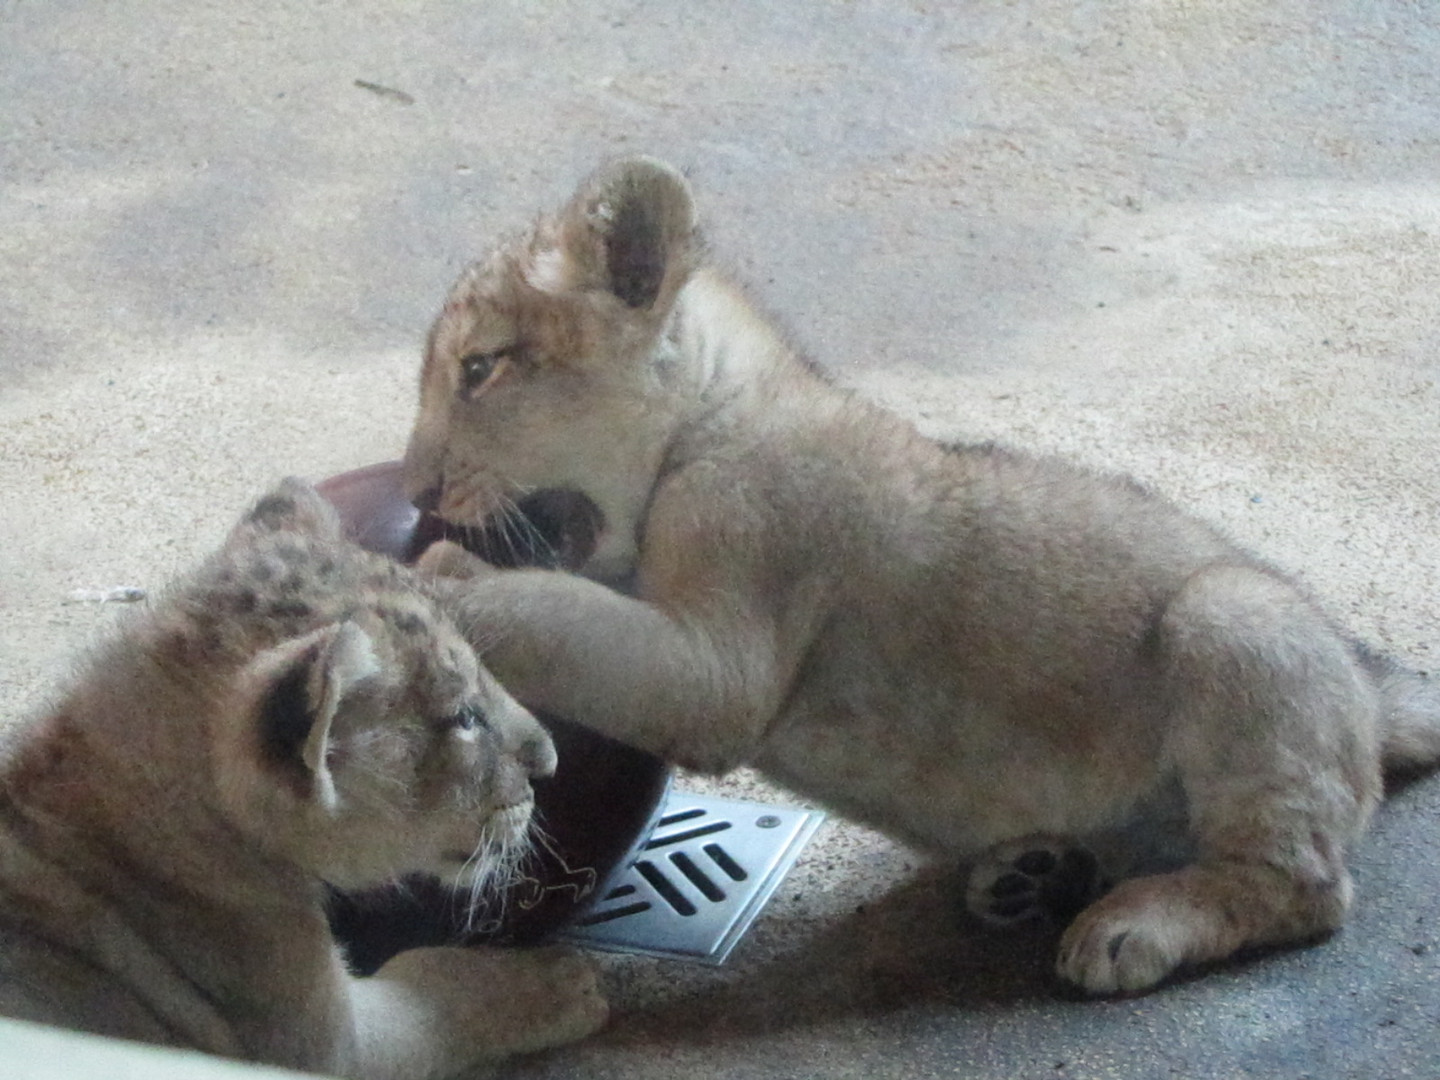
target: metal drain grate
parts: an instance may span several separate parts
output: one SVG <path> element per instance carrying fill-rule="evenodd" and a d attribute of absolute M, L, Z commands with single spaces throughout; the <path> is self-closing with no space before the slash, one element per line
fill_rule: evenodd
<path fill-rule="evenodd" d="M 632 864 L 614 873 L 597 900 L 563 937 L 588 947 L 721 965 L 752 923 L 823 820 L 824 813 L 671 791 L 656 827 Z"/>

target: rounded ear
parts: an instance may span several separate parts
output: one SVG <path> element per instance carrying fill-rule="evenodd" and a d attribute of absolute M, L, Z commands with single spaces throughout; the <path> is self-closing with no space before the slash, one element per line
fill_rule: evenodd
<path fill-rule="evenodd" d="M 283 480 L 271 491 L 257 500 L 245 514 L 232 532 L 229 542 L 233 543 L 258 534 L 277 532 L 296 532 L 324 539 L 340 539 L 343 533 L 338 516 L 332 506 L 318 494 L 312 486 L 298 478 L 290 477 Z"/>
<path fill-rule="evenodd" d="M 339 734 L 336 724 L 350 697 L 380 670 L 370 637 L 357 625 L 347 622 L 327 627 L 285 643 L 254 662 L 246 675 L 261 685 L 254 687 L 256 740 L 262 764 L 288 778 L 293 787 L 322 804 L 333 802 L 334 788 L 326 753 Z"/>
<path fill-rule="evenodd" d="M 689 186 L 677 169 L 651 158 L 631 158 L 602 167 L 585 182 L 557 218 L 558 244 L 534 252 L 534 265 L 543 272 L 530 275 L 537 286 L 600 288 L 618 297 L 629 309 L 665 310 L 693 267 L 696 243 L 696 218 Z"/>

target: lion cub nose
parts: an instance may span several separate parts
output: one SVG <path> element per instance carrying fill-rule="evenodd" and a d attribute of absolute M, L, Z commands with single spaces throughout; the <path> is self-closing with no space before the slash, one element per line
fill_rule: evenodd
<path fill-rule="evenodd" d="M 546 732 L 537 725 L 536 733 L 523 741 L 516 754 L 517 759 L 532 779 L 548 778 L 554 774 L 558 759 L 552 740 Z"/>
<path fill-rule="evenodd" d="M 550 777 L 554 773 L 557 763 L 557 754 L 551 737 L 530 712 L 515 702 L 509 702 L 505 708 L 492 712 L 492 724 L 500 740 L 502 751 L 513 756 L 531 779 Z"/>

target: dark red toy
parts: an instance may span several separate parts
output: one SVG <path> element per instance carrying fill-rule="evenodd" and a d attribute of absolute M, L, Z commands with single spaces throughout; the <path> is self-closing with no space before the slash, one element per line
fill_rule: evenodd
<path fill-rule="evenodd" d="M 554 777 L 534 782 L 537 818 L 547 838 L 527 862 L 522 880 L 472 913 L 467 910 L 469 898 L 432 879 L 416 878 L 394 888 L 333 896 L 332 925 L 358 971 L 370 972 L 400 950 L 427 945 L 485 942 L 525 944 L 538 941 L 565 925 L 586 906 L 613 870 L 628 861 L 651 831 L 669 785 L 670 771 L 661 760 L 559 718 L 541 715 L 558 751 L 559 764 Z M 318 484 L 317 489 L 338 511 L 348 535 L 366 549 L 410 563 L 439 537 L 450 536 L 489 560 L 502 565 L 575 565 L 593 542 L 595 519 L 577 497 L 558 492 L 539 496 L 525 509 L 531 525 L 518 531 L 456 530 L 412 505 L 403 493 L 400 462 L 385 462 L 335 476 Z"/>

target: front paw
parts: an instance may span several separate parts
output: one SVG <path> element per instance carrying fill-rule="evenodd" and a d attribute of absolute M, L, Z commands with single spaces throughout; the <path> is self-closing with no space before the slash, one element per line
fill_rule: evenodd
<path fill-rule="evenodd" d="M 526 959 L 526 976 L 516 979 L 511 988 L 519 1000 L 518 1004 L 532 1020 L 531 1038 L 534 1043 L 527 1050 L 541 1049 L 573 1042 L 595 1033 L 604 1027 L 609 1017 L 609 1006 L 601 987 L 598 971 L 593 962 L 580 951 L 560 946 L 517 952 Z"/>
<path fill-rule="evenodd" d="M 499 573 L 498 568 L 473 554 L 460 545 L 448 540 L 439 540 L 426 549 L 416 562 L 416 569 L 421 573 L 433 577 L 463 580 L 477 580 Z"/>
<path fill-rule="evenodd" d="M 1060 977 L 1092 994 L 1138 993 L 1152 988 L 1169 976 L 1183 961 L 1189 934 L 1182 918 L 1162 905 L 1145 902 L 1144 897 L 1133 897 L 1123 888 L 1082 913 L 1062 936 L 1056 968 Z"/>
<path fill-rule="evenodd" d="M 476 948 L 423 948 L 403 952 L 388 962 L 373 978 L 410 986 L 434 1007 L 449 1038 L 455 1040 L 456 1060 L 482 1061 L 541 1050 L 579 1040 L 603 1028 L 610 1010 L 602 993 L 597 970 L 584 953 L 565 947 L 518 949 L 481 946 Z"/>

